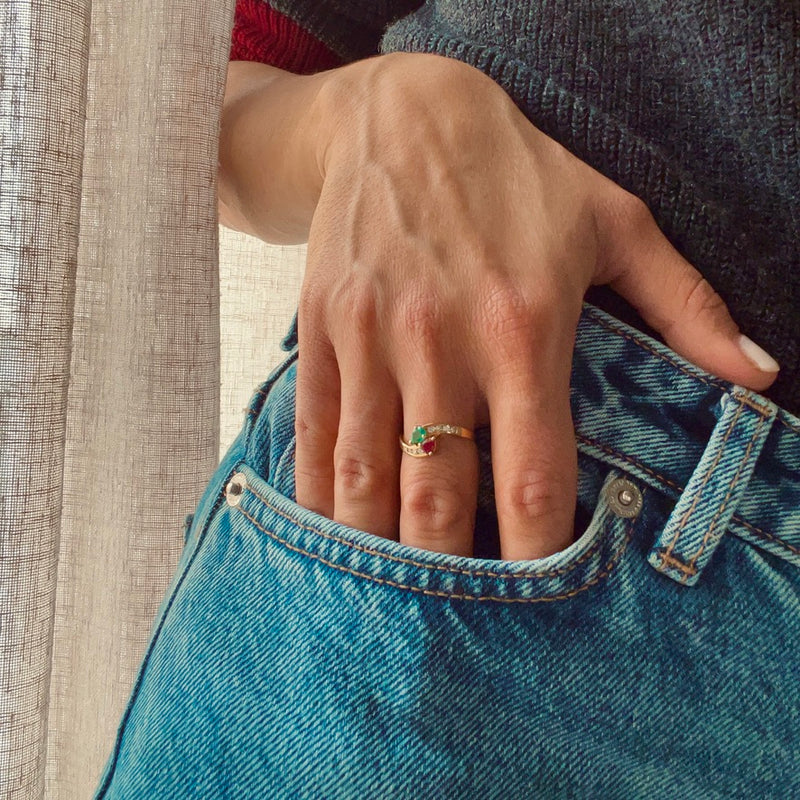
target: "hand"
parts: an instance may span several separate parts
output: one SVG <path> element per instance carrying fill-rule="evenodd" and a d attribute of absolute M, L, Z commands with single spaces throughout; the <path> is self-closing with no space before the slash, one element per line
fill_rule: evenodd
<path fill-rule="evenodd" d="M 539 558 L 570 544 L 576 496 L 576 448 L 568 401 L 572 350 L 583 297 L 590 284 L 607 283 L 629 300 L 673 348 L 699 365 L 740 383 L 763 389 L 776 375 L 759 369 L 740 351 L 737 327 L 711 286 L 667 243 L 643 203 L 600 175 L 531 125 L 496 84 L 471 67 L 434 56 L 408 58 L 404 55 L 364 62 L 359 75 L 351 75 L 338 96 L 341 122 L 324 155 L 324 181 L 309 235 L 308 262 L 299 315 L 296 487 L 299 502 L 336 521 L 426 549 L 466 555 L 471 554 L 479 463 L 473 442 L 446 436 L 430 460 L 401 456 L 397 435 L 425 422 L 448 422 L 471 428 L 491 423 L 494 476 L 502 555 L 505 559 Z"/>
<path fill-rule="evenodd" d="M 576 495 L 577 455 L 568 401 L 572 351 L 583 296 L 590 284 L 608 284 L 626 298 L 675 350 L 705 369 L 760 390 L 774 381 L 777 368 L 760 369 L 742 350 L 737 327 L 711 286 L 667 243 L 643 203 L 583 163 L 532 125 L 494 82 L 470 66 L 437 56 L 395 53 L 327 73 L 314 118 L 326 120 L 317 160 L 321 187 L 310 228 L 306 274 L 300 302 L 296 424 L 296 485 L 298 502 L 339 522 L 425 549 L 465 555 L 471 554 L 478 474 L 476 446 L 468 440 L 445 436 L 435 457 L 418 460 L 401 454 L 397 438 L 422 423 L 447 422 L 473 429 L 491 422 L 494 479 L 503 559 L 543 558 L 571 542 Z"/>

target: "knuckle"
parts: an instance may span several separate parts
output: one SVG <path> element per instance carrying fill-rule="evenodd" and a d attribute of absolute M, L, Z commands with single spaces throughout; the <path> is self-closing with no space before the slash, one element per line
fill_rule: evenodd
<path fill-rule="evenodd" d="M 487 298 L 478 317 L 479 321 L 480 346 L 489 363 L 487 368 L 490 373 L 509 373 L 518 374 L 530 366 L 535 349 L 555 336 L 561 325 L 553 315 L 555 309 L 564 309 L 568 307 L 557 286 L 549 280 L 537 285 L 535 298 L 528 298 L 520 288 L 506 285 L 494 288 Z"/>
<path fill-rule="evenodd" d="M 646 203 L 637 196 L 629 192 L 623 190 L 619 193 L 618 200 L 618 207 L 620 211 L 620 216 L 634 231 L 639 230 L 643 227 L 653 223 L 653 217 Z"/>
<path fill-rule="evenodd" d="M 638 240 L 655 225 L 654 219 L 646 203 L 636 195 L 615 185 L 603 204 L 603 221 L 600 225 L 605 226 L 623 241 Z"/>
<path fill-rule="evenodd" d="M 496 488 L 498 505 L 504 513 L 525 521 L 535 523 L 552 517 L 560 513 L 563 502 L 563 492 L 559 490 L 559 482 L 545 472 L 536 471 L 519 476 L 517 480 L 500 489 Z"/>
<path fill-rule="evenodd" d="M 427 537 L 434 540 L 445 539 L 456 530 L 461 528 L 468 520 L 467 504 L 451 489 L 435 485 L 431 480 L 416 480 L 403 486 L 402 503 L 402 514 L 411 525 L 425 531 Z"/>
<path fill-rule="evenodd" d="M 503 335 L 506 331 L 515 329 L 528 320 L 529 312 L 528 305 L 519 288 L 505 283 L 495 284 L 488 293 L 484 303 L 485 321 L 488 331 L 497 335 Z"/>
<path fill-rule="evenodd" d="M 441 301 L 431 293 L 429 296 L 416 293 L 399 301 L 396 310 L 397 335 L 400 341 L 405 343 L 406 348 L 424 361 L 435 361 L 440 351 L 445 333 L 445 314 Z"/>
<path fill-rule="evenodd" d="M 512 347 L 520 345 L 530 340 L 538 327 L 537 315 L 519 288 L 507 285 L 495 285 L 488 294 L 482 306 L 482 327 L 484 336 L 491 342 L 503 342 Z"/>
<path fill-rule="evenodd" d="M 386 488 L 386 481 L 382 479 L 380 470 L 376 464 L 368 462 L 351 451 L 345 452 L 337 448 L 334 454 L 334 466 L 336 481 L 343 492 L 349 496 L 357 498 L 367 498 Z"/>
<path fill-rule="evenodd" d="M 443 329 L 443 310 L 440 302 L 432 295 L 428 296 L 416 294 L 403 300 L 401 304 L 401 323 L 406 331 L 415 338 L 428 342 L 437 340 Z"/>
<path fill-rule="evenodd" d="M 727 310 L 723 300 L 707 280 L 699 275 L 691 277 L 688 288 L 684 296 L 684 310 L 687 317 L 694 319 L 709 315 L 716 315 L 721 311 Z"/>

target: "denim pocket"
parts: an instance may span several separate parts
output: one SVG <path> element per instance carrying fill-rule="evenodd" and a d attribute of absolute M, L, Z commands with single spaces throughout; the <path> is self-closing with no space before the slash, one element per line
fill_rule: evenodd
<path fill-rule="evenodd" d="M 716 565 L 690 593 L 646 565 L 653 527 L 668 509 L 668 500 L 646 487 L 636 516 L 622 516 L 612 508 L 616 484 L 626 473 L 583 459 L 583 499 L 597 498 L 588 528 L 569 549 L 544 560 L 513 562 L 463 558 L 411 548 L 326 520 L 279 493 L 242 458 L 242 447 L 223 466 L 201 505 L 185 569 L 171 592 L 125 716 L 105 797 L 438 797 L 455 800 L 515 797 L 644 797 L 785 796 L 799 786 L 792 767 L 800 744 L 794 719 L 799 689 L 792 659 L 776 657 L 781 641 L 789 653 L 800 638 L 790 596 L 774 596 L 774 584 L 740 571 L 742 542 L 734 540 Z"/>
<path fill-rule="evenodd" d="M 548 602 L 568 598 L 587 590 L 608 578 L 617 566 L 634 533 L 637 520 L 623 518 L 614 513 L 606 500 L 608 489 L 620 475 L 610 470 L 589 525 L 577 541 L 561 552 L 544 559 L 512 562 L 449 555 L 415 548 L 339 524 L 298 505 L 274 488 L 250 466 L 242 463 L 232 481 L 236 492 L 232 515 L 233 528 L 248 527 L 280 548 L 352 578 L 436 597 L 485 602 Z"/>
<path fill-rule="evenodd" d="M 562 798 L 785 797 L 800 793 L 796 764 L 800 753 L 800 687 L 794 655 L 800 647 L 800 574 L 782 555 L 797 533 L 786 500 L 773 512 L 783 530 L 780 553 L 766 553 L 741 535 L 725 536 L 698 584 L 688 589 L 653 569 L 646 560 L 675 503 L 681 469 L 700 455 L 722 388 L 701 379 L 709 421 L 694 439 L 675 430 L 697 424 L 697 403 L 667 403 L 666 389 L 686 399 L 699 378 L 648 344 L 645 352 L 630 332 L 620 335 L 604 326 L 585 391 L 599 425 L 611 426 L 625 447 L 611 452 L 603 435 L 582 442 L 580 500 L 591 519 L 571 547 L 546 559 L 514 562 L 458 557 L 412 548 L 334 523 L 294 503 L 294 353 L 255 396 L 243 434 L 221 466 L 198 509 L 180 570 L 168 595 L 121 727 L 105 786 L 109 797 L 479 798 L 534 797 Z M 794 480 L 795 453 L 780 441 L 765 457 L 788 483 Z M 631 517 L 617 489 L 621 479 L 630 481 L 643 503 Z M 623 381 L 619 366 L 637 364 L 643 390 Z M 772 513 L 767 479 L 756 496 L 759 515 Z M 653 360 L 667 375 L 645 373 Z M 612 337 L 633 355 L 607 347 Z"/>
<path fill-rule="evenodd" d="M 751 596 L 753 583 L 707 579 L 690 593 L 648 567 L 645 557 L 661 499 L 647 489 L 637 517 L 621 517 L 611 509 L 612 489 L 624 474 L 609 470 L 585 534 L 562 553 L 538 561 L 508 562 L 457 557 L 411 548 L 329 521 L 282 496 L 245 462 L 231 465 L 223 498 L 208 519 L 141 675 L 120 747 L 119 766 L 110 796 L 351 798 L 355 796 L 468 798 L 555 797 L 655 798 L 770 795 L 771 780 L 788 789 L 798 742 L 792 709 L 799 695 L 791 661 L 774 657 L 777 642 L 799 641 L 797 625 L 774 600 L 770 619 L 756 617 L 765 597 Z"/>
<path fill-rule="evenodd" d="M 534 562 L 501 562 L 492 558 L 463 558 L 420 550 L 340 525 L 296 504 L 294 417 L 296 377 L 296 354 L 292 355 L 265 392 L 251 429 L 240 471 L 246 489 L 235 513 L 243 515 L 265 535 L 334 569 L 353 570 L 364 578 L 407 587 L 411 590 L 513 602 L 570 596 L 573 591 L 582 591 L 611 573 L 632 534 L 637 521 L 617 517 L 607 505 L 601 486 L 625 474 L 593 458 L 581 456 L 579 491 L 580 516 L 586 527 L 569 548 L 547 559 Z M 484 515 L 487 528 L 496 525 L 493 508 Z"/>

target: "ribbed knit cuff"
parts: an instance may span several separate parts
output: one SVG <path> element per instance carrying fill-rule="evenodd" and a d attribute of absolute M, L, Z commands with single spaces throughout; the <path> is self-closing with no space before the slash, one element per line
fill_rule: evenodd
<path fill-rule="evenodd" d="M 274 10 L 263 0 L 236 0 L 230 60 L 256 61 L 298 74 L 310 74 L 339 66 L 344 62 L 325 45 L 288 17 Z"/>

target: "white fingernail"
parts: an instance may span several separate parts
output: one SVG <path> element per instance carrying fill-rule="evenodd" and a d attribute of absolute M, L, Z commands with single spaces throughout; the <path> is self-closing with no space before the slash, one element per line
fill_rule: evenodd
<path fill-rule="evenodd" d="M 780 370 L 780 365 L 764 350 L 749 338 L 740 334 L 739 341 L 739 347 L 746 357 L 760 370 L 766 372 L 776 372 Z"/>

